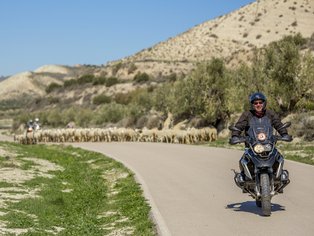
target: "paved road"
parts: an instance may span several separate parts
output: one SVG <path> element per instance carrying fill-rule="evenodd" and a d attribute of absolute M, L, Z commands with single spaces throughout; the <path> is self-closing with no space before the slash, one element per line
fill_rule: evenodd
<path fill-rule="evenodd" d="M 286 166 L 290 172 L 291 182 L 287 187 L 284 194 L 273 197 L 272 213 L 271 217 L 263 217 L 260 210 L 255 205 L 255 201 L 240 191 L 233 182 L 233 168 L 238 169 L 238 160 L 242 153 L 241 151 L 185 145 L 181 145 L 150 143 L 82 143 L 73 145 L 103 153 L 122 162 L 136 173 L 137 178 L 142 185 L 146 196 L 149 200 L 152 207 L 153 214 L 159 225 L 159 230 L 162 235 L 185 236 L 232 235 L 303 235 L 314 235 L 314 207 L 313 203 L 314 195 L 314 167 L 308 165 L 287 161 Z"/>

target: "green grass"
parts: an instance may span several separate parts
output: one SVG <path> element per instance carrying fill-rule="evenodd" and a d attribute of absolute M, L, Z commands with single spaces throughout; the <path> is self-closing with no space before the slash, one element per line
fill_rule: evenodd
<path fill-rule="evenodd" d="M 44 159 L 63 167 L 63 170 L 49 171 L 55 177 L 49 178 L 38 176 L 21 184 L 24 189 L 40 189 L 37 197 L 22 199 L 18 202 L 7 202 L 8 206 L 1 212 L 7 212 L 0 219 L 7 222 L 6 227 L 14 229 L 19 228 L 25 229 L 29 231 L 20 235 L 53 235 L 53 231 L 58 235 L 106 235 L 114 231 L 128 230 L 134 235 L 155 235 L 154 225 L 149 218 L 150 208 L 143 197 L 140 187 L 135 181 L 133 174 L 121 164 L 100 154 L 66 146 L 46 146 L 42 145 L 26 146 L 6 143 L 6 148 L 19 154 L 16 159 L 23 163 L 22 168 L 28 171 L 32 169 L 32 161 L 22 159 L 28 157 Z M 0 186 L 7 186 L 0 182 Z"/>
<path fill-rule="evenodd" d="M 277 143 L 277 147 L 286 159 L 304 163 L 314 165 L 314 143 L 312 142 L 304 142 L 306 141 L 299 143 L 293 143 L 279 142 Z M 244 145 L 240 144 L 241 145 L 230 145 L 228 142 L 229 139 L 220 139 L 214 142 L 210 142 L 208 145 L 214 147 L 220 147 L 233 149 L 244 150 Z"/>
<path fill-rule="evenodd" d="M 292 144 L 289 143 L 285 144 L 281 144 L 279 147 L 282 152 L 286 158 L 291 160 L 300 162 L 308 164 L 314 165 L 314 143 L 312 142 L 302 142 L 304 143 Z"/>

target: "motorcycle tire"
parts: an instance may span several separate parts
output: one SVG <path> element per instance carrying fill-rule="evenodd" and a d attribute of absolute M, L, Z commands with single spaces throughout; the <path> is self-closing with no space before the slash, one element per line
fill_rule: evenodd
<path fill-rule="evenodd" d="M 261 193 L 261 202 L 262 212 L 264 216 L 270 216 L 271 214 L 271 204 L 270 187 L 270 183 L 269 176 L 267 173 L 263 173 L 260 177 Z"/>

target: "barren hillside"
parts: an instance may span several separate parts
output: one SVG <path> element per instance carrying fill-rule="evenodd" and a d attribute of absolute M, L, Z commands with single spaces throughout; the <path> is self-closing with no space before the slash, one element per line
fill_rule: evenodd
<path fill-rule="evenodd" d="M 310 37 L 314 31 L 314 1 L 308 0 L 302 0 L 298 1 L 294 0 L 260 0 L 228 14 L 203 23 L 175 37 L 160 43 L 151 48 L 142 51 L 133 56 L 127 58 L 124 60 L 139 61 L 144 60 L 169 61 L 194 61 L 207 60 L 214 56 L 227 58 L 233 53 L 240 50 L 249 50 L 253 46 L 260 47 L 269 43 L 280 39 L 285 35 L 294 34 L 299 32 L 305 37 Z"/>
<path fill-rule="evenodd" d="M 114 76 L 126 80 L 131 80 L 139 72 L 145 72 L 157 79 L 162 78 L 173 73 L 179 74 L 186 74 L 194 67 L 196 62 L 210 59 L 213 57 L 220 57 L 225 58 L 227 63 L 231 64 L 237 64 L 241 60 L 248 61 L 251 49 L 255 47 L 261 47 L 281 38 L 285 35 L 300 33 L 305 37 L 310 37 L 314 32 L 314 0 L 259 0 L 230 13 L 212 20 L 207 21 L 177 36 L 170 38 L 151 47 L 143 50 L 133 55 L 117 61 L 111 62 L 104 66 L 100 67 L 95 67 L 77 66 L 73 67 L 65 66 L 44 66 L 32 72 L 27 72 L 15 75 L 1 82 L 0 83 L 0 95 L 1 99 L 11 99 L 23 94 L 27 94 L 41 96 L 45 95 L 45 89 L 51 82 L 61 83 L 65 80 L 89 73 L 96 75 Z M 86 91 L 81 91 L 82 96 L 87 96 Z"/>
<path fill-rule="evenodd" d="M 0 92 L 1 100 L 12 99 L 19 98 L 25 96 L 33 96 L 33 97 L 46 95 L 45 88 L 51 83 L 56 83 L 60 84 L 69 79 L 76 78 L 78 75 L 88 73 L 93 73 L 97 71 L 94 67 L 90 68 L 82 66 L 77 66 L 73 67 L 58 65 L 45 65 L 32 72 L 30 71 L 17 74 L 10 77 L 0 83 Z"/>

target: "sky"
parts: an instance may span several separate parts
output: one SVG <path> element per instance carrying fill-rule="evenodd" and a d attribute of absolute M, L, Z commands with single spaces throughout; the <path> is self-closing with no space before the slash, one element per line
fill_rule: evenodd
<path fill-rule="evenodd" d="M 0 76 L 7 76 L 26 71 L 33 71 L 41 66 L 49 64 L 68 65 L 83 64 L 100 65 L 132 55 L 144 49 L 182 33 L 197 25 L 233 11 L 255 0 L 117 0 L 0 0 Z"/>

